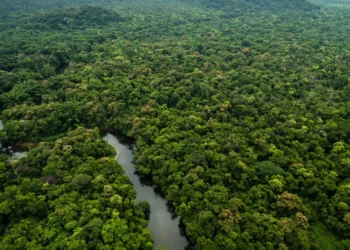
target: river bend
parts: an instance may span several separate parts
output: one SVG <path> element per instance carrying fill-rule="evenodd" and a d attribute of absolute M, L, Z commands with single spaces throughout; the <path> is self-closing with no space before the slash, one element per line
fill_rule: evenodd
<path fill-rule="evenodd" d="M 102 138 L 114 147 L 117 152 L 116 159 L 123 168 L 126 174 L 133 184 L 136 191 L 136 201 L 138 202 L 146 200 L 150 205 L 150 209 L 151 211 L 148 223 L 148 228 L 150 229 L 154 242 L 154 249 L 157 249 L 157 247 L 162 246 L 167 250 L 184 250 L 188 243 L 185 237 L 181 233 L 179 226 L 179 217 L 175 217 L 169 210 L 166 199 L 156 192 L 153 187 L 141 183 L 139 177 L 136 173 L 136 169 L 133 163 L 133 153 L 130 145 L 124 144 L 115 136 L 109 133 L 108 133 Z"/>

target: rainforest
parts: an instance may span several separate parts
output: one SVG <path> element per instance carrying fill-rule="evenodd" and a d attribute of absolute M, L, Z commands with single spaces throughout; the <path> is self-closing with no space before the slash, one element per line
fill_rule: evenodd
<path fill-rule="evenodd" d="M 172 250 L 309 250 L 350 250 L 350 0 L 344 0 L 24 0 L 0 0 L 0 249 L 21 250 L 62 249 L 141 250 L 163 249 Z M 123 140 L 129 140 L 129 146 L 120 146 Z M 148 195 L 142 196 L 144 188 L 148 188 Z M 170 222 L 169 230 L 161 225 Z"/>

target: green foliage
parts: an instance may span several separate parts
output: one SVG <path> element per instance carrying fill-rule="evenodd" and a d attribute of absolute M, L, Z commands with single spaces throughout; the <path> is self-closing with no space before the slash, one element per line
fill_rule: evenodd
<path fill-rule="evenodd" d="M 310 229 L 318 240 L 318 248 L 323 249 L 327 249 L 331 250 L 334 249 L 338 249 L 337 244 L 337 240 L 335 236 L 329 233 L 325 226 L 320 223 L 318 223 L 310 227 Z"/>
<path fill-rule="evenodd" d="M 236 15 L 238 11 L 238 13 L 242 14 L 245 12 L 250 11 L 275 10 L 273 11 L 294 10 L 300 10 L 304 11 L 305 10 L 309 11 L 318 7 L 311 4 L 305 0 L 296 0 L 292 1 L 288 0 L 278 0 L 280 1 L 272 0 L 222 0 L 213 1 L 207 0 L 195 0 L 193 1 L 187 1 L 190 3 L 196 3 L 202 6 L 209 8 L 220 9 L 231 14 Z M 184 1 L 188 0 L 181 0 Z"/>
<path fill-rule="evenodd" d="M 146 201 L 143 201 L 139 202 L 137 206 L 140 210 L 144 212 L 145 215 L 147 220 L 149 219 L 150 211 L 151 213 L 150 208 L 150 206 L 148 202 Z"/>
<path fill-rule="evenodd" d="M 151 177 L 181 217 L 185 232 L 193 249 L 348 249 L 350 226 L 350 153 L 349 140 L 350 80 L 349 10 L 341 8 L 320 8 L 303 0 L 283 1 L 268 0 L 176 1 L 119 1 L 114 5 L 105 1 L 80 0 L 70 5 L 68 0 L 46 1 L 35 0 L 31 5 L 24 1 L 5 1 L 0 10 L 0 106 L 4 129 L 1 133 L 2 143 L 56 141 L 41 144 L 20 161 L 0 156 L 0 186 L 3 194 L 0 206 L 2 217 L 2 248 L 34 249 L 47 248 L 66 249 L 71 248 L 108 249 L 108 245 L 121 249 L 152 249 L 151 237 L 146 229 L 147 203 L 134 204 L 134 191 L 118 165 L 109 159 L 113 153 L 100 138 L 97 131 L 82 128 L 118 129 L 136 139 L 135 163 L 140 173 Z"/>
<path fill-rule="evenodd" d="M 152 249 L 152 242 L 143 211 L 137 208 L 135 204 L 135 191 L 124 174 L 122 168 L 110 156 L 114 154 L 113 149 L 102 140 L 98 130 L 88 130 L 81 128 L 70 132 L 67 136 L 50 143 L 42 143 L 36 148 L 28 152 L 28 157 L 10 162 L 3 156 L 1 164 L 1 176 L 7 175 L 7 179 L 2 179 L 3 191 L 0 201 L 1 234 L 0 245 L 2 249 L 39 249 L 43 248 L 56 249 L 94 249 L 99 248 Z M 120 201 L 116 203 L 106 193 L 106 187 L 109 187 L 109 193 L 117 193 Z"/>
<path fill-rule="evenodd" d="M 110 23 L 123 21 L 123 18 L 116 13 L 112 11 L 105 9 L 101 7 L 85 6 L 87 7 L 65 9 L 61 11 L 56 11 L 49 13 L 37 16 L 29 20 L 28 26 L 36 29 L 45 30 L 53 30 L 76 29 L 84 29 L 94 27 L 99 27 L 107 25 Z"/>
<path fill-rule="evenodd" d="M 272 177 L 270 176 L 274 175 L 282 175 L 284 174 L 284 170 L 272 162 L 268 161 L 263 161 L 265 162 L 258 162 L 255 164 L 256 174 L 258 177 L 262 178 L 266 176 Z"/>

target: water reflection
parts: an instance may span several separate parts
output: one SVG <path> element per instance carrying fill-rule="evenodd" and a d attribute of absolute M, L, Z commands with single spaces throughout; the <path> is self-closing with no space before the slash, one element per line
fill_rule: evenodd
<path fill-rule="evenodd" d="M 145 200 L 149 202 L 151 211 L 148 223 L 148 228 L 150 229 L 155 245 L 154 250 L 159 246 L 163 246 L 167 250 L 181 250 L 185 249 L 188 243 L 185 237 L 183 236 L 179 227 L 179 217 L 176 217 L 171 208 L 164 197 L 152 187 L 150 182 L 147 179 L 138 177 L 133 161 L 132 147 L 129 141 L 117 134 L 118 138 L 108 132 L 103 138 L 112 146 L 116 149 L 117 153 L 116 159 L 124 169 L 126 174 L 134 185 L 137 194 L 136 199 L 137 202 Z"/>

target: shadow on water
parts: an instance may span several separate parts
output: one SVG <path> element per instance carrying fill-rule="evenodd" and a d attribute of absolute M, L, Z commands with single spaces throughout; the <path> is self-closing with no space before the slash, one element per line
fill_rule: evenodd
<path fill-rule="evenodd" d="M 167 209 L 168 212 L 171 213 L 172 217 L 172 219 L 176 219 L 177 217 L 174 206 L 173 206 L 167 201 L 166 200 L 166 198 L 164 194 L 160 188 L 156 186 L 154 186 L 154 184 L 151 178 L 147 176 L 142 175 L 138 170 L 135 170 L 134 174 L 137 175 L 142 186 L 146 186 L 152 188 L 155 194 L 161 197 L 166 201 Z"/>
<path fill-rule="evenodd" d="M 166 201 L 162 192 L 158 189 L 153 187 L 153 183 L 149 178 L 142 176 L 137 172 L 133 162 L 133 141 L 119 133 L 109 131 L 103 135 L 104 140 L 114 147 L 117 152 L 116 161 L 122 166 L 130 180 L 133 184 L 136 191 L 136 202 L 144 201 L 148 201 L 151 211 L 148 223 L 148 227 L 151 231 L 154 242 L 155 250 L 158 246 L 162 246 L 167 250 L 179 250 L 188 249 L 188 244 L 187 240 L 179 226 L 180 222 L 180 218 L 175 215 L 173 207 Z"/>

